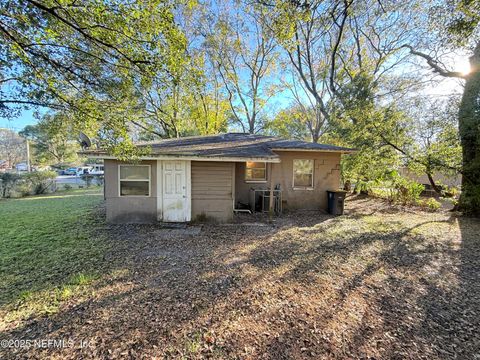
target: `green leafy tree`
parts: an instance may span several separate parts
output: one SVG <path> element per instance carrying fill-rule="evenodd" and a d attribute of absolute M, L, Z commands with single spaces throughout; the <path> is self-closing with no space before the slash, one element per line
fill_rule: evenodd
<path fill-rule="evenodd" d="M 268 133 L 282 138 L 304 140 L 308 139 L 310 134 L 308 127 L 308 120 L 304 110 L 293 106 L 281 111 L 266 125 L 265 131 Z"/>
<path fill-rule="evenodd" d="M 222 6 L 209 8 L 209 12 L 205 18 L 202 31 L 206 33 L 204 45 L 216 71 L 220 76 L 230 106 L 233 125 L 239 127 L 244 131 L 252 134 L 263 130 L 266 120 L 266 115 L 270 99 L 275 95 L 276 85 L 272 75 L 278 55 L 275 39 L 267 23 L 267 18 L 263 8 L 256 5 L 225 2 Z"/>
<path fill-rule="evenodd" d="M 10 1 L 0 1 L 0 45 L 1 73 L 0 110 L 11 113 L 24 106 L 36 106 L 69 111 L 73 125 L 91 134 L 101 133 L 108 146 L 118 148 L 123 147 L 123 153 L 132 147 L 129 138 L 129 128 L 133 121 L 140 123 L 143 119 L 139 101 L 135 90 L 140 85 L 148 85 L 153 77 L 160 83 L 170 84 L 170 74 L 183 64 L 185 37 L 175 22 L 174 12 L 178 5 L 173 1 L 164 0 L 105 1 L 87 0 L 80 3 L 76 1 L 32 0 Z"/>
<path fill-rule="evenodd" d="M 336 113 L 346 106 L 342 102 L 341 89 L 353 84 L 361 85 L 355 81 L 359 78 L 368 78 L 377 101 L 382 95 L 384 103 L 390 95 L 405 91 L 409 82 L 399 81 L 394 69 L 402 63 L 402 58 L 397 55 L 402 44 L 411 37 L 415 27 L 414 14 L 416 9 L 410 2 L 380 1 L 319 1 L 297 1 L 258 1 L 268 8 L 274 35 L 286 53 L 290 66 L 293 70 L 292 76 L 294 80 L 293 92 L 298 103 L 310 103 L 308 107 L 314 110 L 310 120 L 312 141 L 317 142 L 333 120 Z"/>
<path fill-rule="evenodd" d="M 188 131 L 188 119 L 185 118 L 187 103 L 197 77 L 201 76 L 201 69 L 193 68 L 186 57 L 178 61 L 180 62 L 170 69 L 166 79 L 162 76 L 158 76 L 154 75 L 149 81 L 143 83 L 138 89 L 138 93 L 133 94 L 132 98 L 138 97 L 141 102 L 137 107 L 140 114 L 144 110 L 141 118 L 135 120 L 134 124 L 160 137 L 164 138 L 179 137 Z"/>
<path fill-rule="evenodd" d="M 329 129 L 320 140 L 324 142 L 355 148 L 358 152 L 342 158 L 342 175 L 344 184 L 356 183 L 359 190 L 369 190 L 369 187 L 377 185 L 379 182 L 391 180 L 391 173 L 399 168 L 404 160 L 404 156 L 398 149 L 408 147 L 411 141 L 406 130 L 411 126 L 411 119 L 394 104 L 379 105 L 375 101 L 375 94 L 377 90 L 372 82 L 372 77 L 360 74 L 349 83 L 338 89 L 337 100 L 341 104 L 336 112 L 332 112 Z"/>
<path fill-rule="evenodd" d="M 189 123 L 191 132 L 198 135 L 203 135 L 214 134 L 227 131 L 228 122 L 233 116 L 228 98 L 224 91 L 221 77 L 212 61 L 214 61 L 203 48 L 196 58 L 198 68 L 203 69 L 202 73 L 197 75 L 187 101 L 186 107 L 187 111 L 186 117 Z"/>
<path fill-rule="evenodd" d="M 459 105 L 458 118 L 459 135 L 462 148 L 462 190 L 458 208 L 468 214 L 480 215 L 480 101 L 480 31 L 479 27 L 480 21 L 480 0 L 458 0 L 445 2 L 446 3 L 432 9 L 437 15 L 431 26 L 437 36 L 436 43 L 440 42 L 445 48 L 465 48 L 470 51 L 470 70 L 467 74 L 457 71 L 451 71 L 443 63 L 427 52 L 420 51 L 411 45 L 403 45 L 414 55 L 426 61 L 430 68 L 437 74 L 443 77 L 464 79 L 464 91 Z"/>
<path fill-rule="evenodd" d="M 198 93 L 192 97 L 189 108 L 189 118 L 191 119 L 195 134 L 206 135 L 216 134 L 227 131 L 227 126 L 231 113 L 228 101 L 205 93 Z"/>
<path fill-rule="evenodd" d="M 4 160 L 8 161 L 9 165 L 13 167 L 16 164 L 26 158 L 26 144 L 25 140 L 14 131 L 9 129 L 0 128 L 0 160 Z"/>
<path fill-rule="evenodd" d="M 413 145 L 412 156 L 408 163 L 409 167 L 416 172 L 426 174 L 432 187 L 437 193 L 442 194 L 442 187 L 435 178 L 437 174 L 442 174 L 446 176 L 457 176 L 461 170 L 461 157 L 462 151 L 459 137 L 457 121 L 458 103 L 458 99 L 454 97 L 445 104 L 438 101 L 430 103 L 418 100 L 411 104 L 411 116 L 417 120 L 412 122 L 412 127 L 410 128 L 411 138 L 415 140 Z"/>
<path fill-rule="evenodd" d="M 402 112 L 394 108 L 387 107 L 378 109 L 373 107 L 358 109 L 358 113 L 354 115 L 356 121 L 352 121 L 346 117 L 335 117 L 332 122 L 330 132 L 321 141 L 357 148 L 357 153 L 342 157 L 342 175 L 344 183 L 364 184 L 366 188 L 379 182 L 389 180 L 391 172 L 399 168 L 402 163 L 402 155 L 390 144 L 391 138 L 398 144 L 404 145 L 409 140 L 401 123 L 407 120 Z"/>
<path fill-rule="evenodd" d="M 20 133 L 20 135 L 31 140 L 34 151 L 34 163 L 42 164 L 72 162 L 77 159 L 76 151 L 80 150 L 75 136 L 75 132 L 72 128 L 71 124 L 68 120 L 68 116 L 64 113 L 51 113 L 44 116 L 38 124 L 34 125 L 27 125 Z"/>

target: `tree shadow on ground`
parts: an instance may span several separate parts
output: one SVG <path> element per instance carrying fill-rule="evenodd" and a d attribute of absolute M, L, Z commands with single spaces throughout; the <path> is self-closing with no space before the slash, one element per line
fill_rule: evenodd
<path fill-rule="evenodd" d="M 447 358 L 476 359 L 480 357 L 480 247 L 480 219 L 452 216 L 450 220 L 458 226 L 461 237 L 442 252 L 448 255 L 452 264 L 443 263 L 438 270 L 439 275 L 448 278 L 451 268 L 455 268 L 455 276 L 450 277 L 450 286 L 438 286 L 431 282 L 427 284 L 428 293 L 421 299 L 425 314 L 424 320 L 417 332 L 429 338 L 432 346 L 436 348 L 440 357 Z"/>
<path fill-rule="evenodd" d="M 87 348 L 11 350 L 1 358 L 13 358 L 18 355 L 40 358 L 53 355 L 64 358 L 136 358 L 141 355 L 171 358 L 264 358 L 275 359 L 308 358 L 474 358 L 478 343 L 478 317 L 479 263 L 478 222 L 439 215 L 372 214 L 369 208 L 356 213 L 337 218 L 315 214 L 290 215 L 278 220 L 275 226 L 245 226 L 225 227 L 207 224 L 199 236 L 178 236 L 154 226 L 121 226 L 109 228 L 109 236 L 115 245 L 105 259 L 119 272 L 98 283 L 91 298 L 77 303 L 67 304 L 55 315 L 30 320 L 19 327 L 0 335 L 1 339 L 63 338 L 90 341 Z"/>
<path fill-rule="evenodd" d="M 330 357 L 359 356 L 384 356 L 391 351 L 395 352 L 395 344 L 403 344 L 399 347 L 404 355 L 409 354 L 401 337 L 393 334 L 388 346 L 382 351 L 373 355 L 366 344 L 369 340 L 364 328 L 370 325 L 364 318 L 372 315 L 365 311 L 360 325 L 348 317 L 356 312 L 349 303 L 352 297 L 362 298 L 356 300 L 368 302 L 368 307 L 379 308 L 375 317 L 383 319 L 382 333 L 395 333 L 401 326 L 403 312 L 405 316 L 411 311 L 418 311 L 407 295 L 416 293 L 415 283 L 403 275 L 417 272 L 429 263 L 429 256 L 434 251 L 441 251 L 430 245 L 417 249 L 411 248 L 424 242 L 424 237 L 419 237 L 406 239 L 406 235 L 417 228 L 434 222 L 422 222 L 408 229 L 380 234 L 374 231 L 364 233 L 360 236 L 355 236 L 344 242 L 334 239 L 311 244 L 300 251 L 297 244 L 286 241 L 255 251 L 250 258 L 253 263 L 268 264 L 274 263 L 278 266 L 282 260 L 287 266 L 280 278 L 280 282 L 287 284 L 318 284 L 322 287 L 324 274 L 339 282 L 333 292 L 329 283 L 317 296 L 328 296 L 331 303 L 317 310 L 318 323 L 323 330 L 319 330 L 320 338 L 341 337 L 337 342 L 319 341 L 324 344 L 318 347 L 318 336 L 308 336 L 308 344 L 317 344 L 313 346 L 298 346 L 295 340 L 299 333 L 305 334 L 310 329 L 305 329 L 304 325 L 307 321 L 301 309 L 290 314 L 292 327 L 278 337 L 291 339 L 287 342 L 282 341 L 283 346 L 279 352 L 278 340 L 274 340 L 266 349 L 273 358 L 303 357 L 303 353 L 313 353 L 320 356 Z M 342 328 L 342 323 L 349 328 L 347 337 L 331 329 Z M 382 279 L 374 281 L 369 279 L 376 275 Z M 286 343 L 292 348 L 284 347 Z M 298 261 L 291 260 L 298 257 Z M 293 254 L 291 257 L 284 254 Z M 306 321 L 297 321 L 302 318 Z"/>
<path fill-rule="evenodd" d="M 200 237 L 176 235 L 157 225 L 124 225 L 109 227 L 108 234 L 113 245 L 109 253 L 105 254 L 106 273 L 119 271 L 120 275 L 108 277 L 97 284 L 94 289 L 95 293 L 91 298 L 72 305 L 66 304 L 58 313 L 45 317 L 31 319 L 20 326 L 0 334 L 0 339 L 73 339 L 78 346 L 80 340 L 88 339 L 92 349 L 71 349 L 0 349 L 1 358 L 14 358 L 22 354 L 40 358 L 54 354 L 66 358 L 74 358 L 78 356 L 97 357 L 133 357 L 146 347 L 155 354 L 155 348 L 161 348 L 163 353 L 176 357 L 181 356 L 184 348 L 188 348 L 189 339 L 206 332 L 207 323 L 220 320 L 222 314 L 216 315 L 215 306 L 223 301 L 231 291 L 241 288 L 243 280 L 234 266 L 225 264 L 223 259 L 243 242 L 251 241 L 251 237 L 270 236 L 275 229 L 262 227 L 253 231 L 248 227 L 239 226 L 233 229 L 208 224 Z M 173 343 L 172 349 L 167 348 L 169 343 Z M 220 351 L 222 347 L 216 347 L 215 351 Z"/>
<path fill-rule="evenodd" d="M 337 358 L 351 357 L 358 358 L 475 358 L 480 348 L 479 325 L 479 274 L 480 224 L 478 220 L 459 218 L 446 219 L 420 222 L 409 228 L 384 233 L 368 232 L 350 239 L 347 244 L 334 240 L 309 247 L 301 253 L 301 261 L 284 273 L 281 281 L 285 283 L 323 284 L 320 280 L 325 273 L 332 277 L 332 262 L 336 269 L 339 286 L 333 293 L 326 285 L 318 296 L 327 296 L 331 302 L 316 308 L 317 330 L 305 325 L 311 323 L 301 307 L 290 314 L 290 326 L 265 346 L 261 353 L 268 353 L 270 358 L 302 358 L 306 357 Z M 440 234 L 432 240 L 428 233 L 415 231 L 429 225 L 440 226 L 459 232 L 460 237 L 449 238 L 447 234 Z M 290 245 L 282 242 L 286 248 L 263 249 L 259 256 L 263 258 L 269 254 L 288 253 Z M 371 261 L 365 261 L 369 254 L 364 251 L 373 244 L 382 251 L 373 251 Z M 297 339 L 303 339 L 303 344 L 299 345 Z M 329 265 L 329 258 L 333 255 L 333 260 Z M 312 293 L 311 300 L 316 298 Z"/>

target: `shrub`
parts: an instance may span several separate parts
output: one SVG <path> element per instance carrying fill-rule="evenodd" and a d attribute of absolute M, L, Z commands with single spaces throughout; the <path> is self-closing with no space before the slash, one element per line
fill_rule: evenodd
<path fill-rule="evenodd" d="M 442 190 L 442 194 L 444 197 L 451 198 L 458 197 L 459 195 L 459 189 L 455 187 L 449 187 L 445 186 Z"/>
<path fill-rule="evenodd" d="M 1 195 L 3 198 L 10 197 L 13 189 L 16 185 L 19 180 L 20 180 L 20 176 L 14 173 L 5 172 L 5 173 L 0 174 L 0 181 Z"/>
<path fill-rule="evenodd" d="M 68 191 L 72 190 L 73 187 L 69 184 L 64 184 L 63 189 L 64 187 L 64 190 Z"/>
<path fill-rule="evenodd" d="M 441 203 L 435 199 L 433 198 L 429 198 L 423 202 L 423 205 L 431 211 L 434 212 L 438 210 L 441 206 Z"/>
<path fill-rule="evenodd" d="M 86 187 L 89 188 L 92 184 L 94 177 L 94 175 L 88 174 L 83 174 L 82 173 L 81 178 L 85 183 Z"/>
<path fill-rule="evenodd" d="M 398 176 L 393 179 L 393 186 L 396 191 L 394 197 L 393 195 L 393 200 L 400 203 L 404 205 L 412 205 L 418 203 L 421 194 L 425 189 L 424 185 L 416 183 L 417 182 Z"/>
<path fill-rule="evenodd" d="M 372 190 L 372 182 L 368 181 L 360 180 L 355 184 L 354 192 L 358 194 L 370 194 Z"/>
<path fill-rule="evenodd" d="M 39 195 L 37 194 L 42 194 L 46 193 L 51 186 L 52 186 L 57 175 L 55 171 L 39 171 L 33 172 L 24 175 L 26 180 L 31 186 L 34 194 Z"/>
<path fill-rule="evenodd" d="M 96 185 L 99 186 L 103 186 L 104 184 L 104 176 L 100 175 L 101 176 L 96 176 L 95 181 L 96 179 Z"/>
<path fill-rule="evenodd" d="M 27 182 L 23 180 L 24 181 L 20 181 L 15 188 L 15 191 L 19 193 L 21 197 L 25 197 L 30 195 L 32 193 L 32 189 L 30 184 Z"/>

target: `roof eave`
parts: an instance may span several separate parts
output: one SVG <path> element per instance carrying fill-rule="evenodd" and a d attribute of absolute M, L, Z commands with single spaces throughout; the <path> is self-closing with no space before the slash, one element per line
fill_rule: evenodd
<path fill-rule="evenodd" d="M 273 148 L 270 150 L 275 151 L 293 151 L 314 152 L 323 152 L 340 153 L 349 154 L 358 152 L 358 150 L 356 149 L 316 149 L 296 148 Z"/>
<path fill-rule="evenodd" d="M 233 162 L 260 161 L 260 162 L 277 163 L 281 163 L 279 156 L 271 157 L 257 157 L 249 156 L 251 157 L 231 156 L 209 156 L 187 155 L 183 155 L 173 154 L 169 155 L 165 154 L 156 155 L 142 156 L 138 158 L 141 160 L 180 160 L 203 161 Z M 112 160 L 118 160 L 118 157 L 104 153 L 90 153 L 87 151 L 82 151 L 77 154 L 93 158 Z"/>

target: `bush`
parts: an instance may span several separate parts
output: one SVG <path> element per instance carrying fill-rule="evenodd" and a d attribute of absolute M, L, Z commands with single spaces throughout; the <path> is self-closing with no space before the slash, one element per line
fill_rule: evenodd
<path fill-rule="evenodd" d="M 64 187 L 64 190 L 68 191 L 72 190 L 73 187 L 69 184 L 64 184 L 63 189 Z"/>
<path fill-rule="evenodd" d="M 4 198 L 10 197 L 13 189 L 16 185 L 19 180 L 20 180 L 20 176 L 14 173 L 5 172 L 5 173 L 0 174 L 0 180 L 1 196 Z"/>
<path fill-rule="evenodd" d="M 425 207 L 429 210 L 433 212 L 437 211 L 441 206 L 441 203 L 434 198 L 430 198 L 426 200 L 425 200 L 420 204 Z"/>
<path fill-rule="evenodd" d="M 53 184 L 55 179 L 57 175 L 55 171 L 38 171 L 36 172 L 32 172 L 24 175 L 26 181 L 30 184 L 34 194 L 38 195 L 41 194 L 45 194 Z"/>
<path fill-rule="evenodd" d="M 96 185 L 99 186 L 103 186 L 104 184 L 104 176 L 100 175 L 101 176 L 96 176 L 95 181 L 96 179 Z"/>
<path fill-rule="evenodd" d="M 29 183 L 24 180 L 19 182 L 15 189 L 16 192 L 20 194 L 21 197 L 25 197 L 30 195 L 32 193 L 32 189 Z"/>
<path fill-rule="evenodd" d="M 449 198 L 455 198 L 459 196 L 459 189 L 455 187 L 449 187 L 445 186 L 442 190 L 442 196 Z"/>
<path fill-rule="evenodd" d="M 373 183 L 370 181 L 359 180 L 355 185 L 354 192 L 354 193 L 361 194 L 370 194 L 372 191 Z"/>
<path fill-rule="evenodd" d="M 393 201 L 398 202 L 404 205 L 412 205 L 418 203 L 421 193 L 424 191 L 425 187 L 424 185 L 416 183 L 417 182 L 398 176 L 393 179 L 393 186 L 396 191 L 393 197 Z"/>
<path fill-rule="evenodd" d="M 86 187 L 89 188 L 92 184 L 94 177 L 94 175 L 88 174 L 83 174 L 82 173 L 81 178 L 85 183 Z"/>

